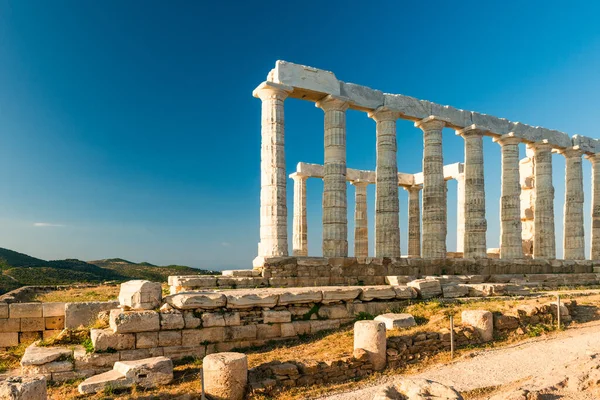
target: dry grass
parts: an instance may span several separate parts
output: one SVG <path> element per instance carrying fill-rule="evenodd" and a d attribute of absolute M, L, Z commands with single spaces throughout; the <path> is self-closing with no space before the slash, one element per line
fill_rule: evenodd
<path fill-rule="evenodd" d="M 103 286 L 80 288 L 74 288 L 62 290 L 36 295 L 31 301 L 50 302 L 76 302 L 99 301 L 104 301 L 115 300 L 117 299 L 120 287 L 118 285 L 114 286 L 104 285 Z"/>

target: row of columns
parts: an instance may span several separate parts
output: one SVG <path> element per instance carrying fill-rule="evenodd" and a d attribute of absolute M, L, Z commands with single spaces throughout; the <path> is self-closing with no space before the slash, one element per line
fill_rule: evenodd
<path fill-rule="evenodd" d="M 293 88 L 264 81 L 253 93 L 262 100 L 261 188 L 261 222 L 259 256 L 287 256 L 287 217 L 286 200 L 283 102 Z M 346 171 L 346 111 L 350 105 L 346 98 L 328 95 L 315 104 L 324 111 L 323 257 L 348 257 Z M 376 172 L 375 257 L 400 257 L 399 210 L 397 176 L 396 122 L 401 114 L 382 107 L 368 114 L 376 121 L 377 163 Z M 414 124 L 423 131 L 422 247 L 418 251 L 423 258 L 444 258 L 446 254 L 447 221 L 446 212 L 446 186 L 443 173 L 442 130 L 446 125 L 444 120 L 431 116 Z M 459 200 L 459 204 L 464 204 L 464 232 L 463 253 L 466 258 L 486 257 L 485 185 L 483 163 L 483 136 L 487 133 L 474 125 L 456 131 L 465 141 L 464 176 L 462 180 L 464 198 Z M 508 134 L 495 139 L 502 149 L 501 216 L 500 258 L 522 258 L 520 208 L 520 191 L 518 138 Z M 554 219 L 554 189 L 552 183 L 552 146 L 545 141 L 528 145 L 534 152 L 535 199 L 534 210 L 534 258 L 555 258 Z M 574 147 L 560 152 L 567 158 L 564 238 L 565 259 L 584 259 L 582 152 Z M 593 170 L 592 259 L 600 259 L 600 174 L 597 156 L 592 156 Z M 366 254 L 368 249 L 366 234 L 366 187 L 358 182 L 355 235 L 359 239 L 355 244 L 355 254 Z M 297 180 L 298 190 L 298 215 L 305 214 L 305 180 Z M 294 247 L 306 249 L 306 223 L 294 237 Z M 409 223 L 413 222 L 409 232 L 417 232 L 418 205 L 410 205 Z M 414 238 L 409 243 L 409 253 L 416 252 L 419 245 Z"/>

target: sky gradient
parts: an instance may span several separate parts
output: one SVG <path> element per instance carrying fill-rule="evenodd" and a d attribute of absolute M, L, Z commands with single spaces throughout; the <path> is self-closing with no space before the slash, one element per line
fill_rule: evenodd
<path fill-rule="evenodd" d="M 279 59 L 330 70 L 341 80 L 565 132 L 598 138 L 600 78 L 600 3 L 547 1 L 509 2 L 327 2 L 75 1 L 0 1 L 0 246 L 47 259 L 76 258 L 87 260 L 117 257 L 160 264 L 182 264 L 213 269 L 250 267 L 257 250 L 260 177 L 260 101 L 250 94 Z M 323 163 L 323 112 L 310 103 L 292 99 L 286 101 L 286 153 L 288 173 L 294 172 L 297 161 Z M 363 113 L 350 110 L 347 116 L 347 163 L 350 168 L 375 169 L 375 123 Z M 500 192 L 500 148 L 487 137 L 484 142 L 489 247 L 498 247 L 498 207 Z M 398 170 L 413 173 L 421 171 L 422 135 L 409 121 L 398 121 Z M 322 182 L 315 179 L 308 182 L 309 253 L 320 256 Z M 564 157 L 553 155 L 558 257 L 562 256 L 562 220 L 564 196 Z M 444 164 L 463 161 L 463 140 L 447 128 L 444 134 Z M 449 187 L 449 252 L 455 248 L 456 184 Z M 407 251 L 407 193 L 400 190 L 402 253 Z M 590 162 L 584 161 L 586 233 L 589 243 Z M 368 199 L 372 253 L 375 188 L 371 185 Z M 352 249 L 353 186 L 349 186 L 349 242 Z M 288 181 L 288 208 L 291 246 L 292 180 Z"/>

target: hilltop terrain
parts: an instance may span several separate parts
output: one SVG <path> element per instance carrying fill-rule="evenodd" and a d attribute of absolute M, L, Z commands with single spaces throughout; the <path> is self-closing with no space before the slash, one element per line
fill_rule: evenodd
<path fill-rule="evenodd" d="M 157 266 L 145 262 L 137 263 L 117 258 L 86 262 L 81 260 L 73 259 L 47 261 L 0 247 L 0 294 L 13 290 L 22 286 L 33 285 L 52 285 L 82 283 L 101 283 L 107 281 L 125 281 L 133 279 L 144 279 L 162 282 L 166 281 L 169 275 L 219 274 L 219 272 L 193 268 L 185 266 L 172 265 L 166 266 Z"/>

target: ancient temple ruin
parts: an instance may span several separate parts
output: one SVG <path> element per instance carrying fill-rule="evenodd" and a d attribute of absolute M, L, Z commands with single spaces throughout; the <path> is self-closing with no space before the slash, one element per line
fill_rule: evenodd
<path fill-rule="evenodd" d="M 446 260 L 447 208 L 446 179 L 458 180 L 458 251 L 464 259 L 481 263 L 488 258 L 485 187 L 483 168 L 483 139 L 488 136 L 501 147 L 502 162 L 499 259 L 504 260 L 522 260 L 529 257 L 539 262 L 556 259 L 554 208 L 554 190 L 552 182 L 552 151 L 566 157 L 566 190 L 564 208 L 564 262 L 552 265 L 569 265 L 572 260 L 586 260 L 584 222 L 582 156 L 591 161 L 593 170 L 592 229 L 588 236 L 592 246 L 588 260 L 600 260 L 600 143 L 595 139 L 577 135 L 571 137 L 565 133 L 442 105 L 398 94 L 390 94 L 363 86 L 338 80 L 332 72 L 278 60 L 276 66 L 252 94 L 262 100 L 261 192 L 260 199 L 260 241 L 254 265 L 259 268 L 272 259 L 289 256 L 287 225 L 284 103 L 289 98 L 311 101 L 324 112 L 324 166 L 299 163 L 295 173 L 290 176 L 294 181 L 293 255 L 299 261 L 308 255 L 306 221 L 306 179 L 313 177 L 323 179 L 323 236 L 321 246 L 324 259 L 349 257 L 346 181 L 356 186 L 355 237 L 354 259 L 368 256 L 368 231 L 366 217 L 366 186 L 373 183 L 376 187 L 375 224 L 375 258 L 399 259 L 400 253 L 399 207 L 398 190 L 400 186 L 409 191 L 409 259 Z M 376 121 L 376 138 L 377 158 L 375 171 L 357 171 L 346 167 L 346 112 L 349 108 L 365 112 Z M 398 119 L 411 120 L 423 133 L 423 172 L 418 175 L 399 173 L 397 166 L 396 123 Z M 442 152 L 442 128 L 451 128 L 464 139 L 464 164 L 444 167 Z M 527 147 L 527 159 L 519 160 L 519 144 Z M 422 207 L 419 206 L 419 195 L 422 191 Z M 592 262 L 585 264 L 591 273 Z"/>

